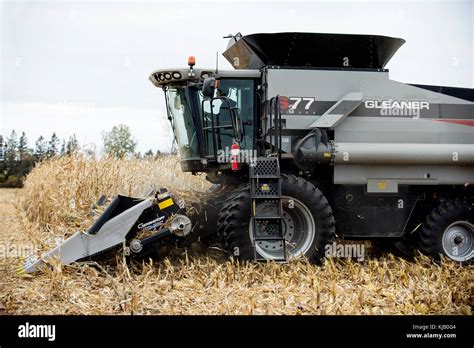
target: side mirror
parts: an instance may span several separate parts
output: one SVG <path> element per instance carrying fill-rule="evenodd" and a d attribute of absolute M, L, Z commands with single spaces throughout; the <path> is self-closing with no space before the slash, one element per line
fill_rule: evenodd
<path fill-rule="evenodd" d="M 203 96 L 211 98 L 214 96 L 215 88 L 215 78 L 206 78 L 203 83 L 202 90 L 202 92 Z"/>

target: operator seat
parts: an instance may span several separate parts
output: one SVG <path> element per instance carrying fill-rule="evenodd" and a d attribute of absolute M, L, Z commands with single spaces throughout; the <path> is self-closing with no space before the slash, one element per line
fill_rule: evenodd
<path fill-rule="evenodd" d="M 219 114 L 216 122 L 218 126 L 229 126 L 229 128 L 221 128 L 217 130 L 218 138 L 219 139 L 218 144 L 219 149 L 223 149 L 232 145 L 234 134 L 232 127 L 231 108 L 236 108 L 237 104 L 234 100 L 229 98 L 220 100 L 222 101 L 219 111 Z M 218 96 L 223 97 L 228 97 L 229 91 L 227 87 L 220 86 L 217 91 L 218 91 Z M 238 108 L 234 111 L 239 112 Z"/>

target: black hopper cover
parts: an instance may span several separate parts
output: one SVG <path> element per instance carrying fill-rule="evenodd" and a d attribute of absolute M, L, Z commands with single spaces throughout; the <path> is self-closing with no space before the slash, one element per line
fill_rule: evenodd
<path fill-rule="evenodd" d="M 223 54 L 235 69 L 260 69 L 265 66 L 313 67 L 328 68 L 349 68 L 372 69 L 382 69 L 405 41 L 403 39 L 384 36 L 368 35 L 310 33 L 290 32 L 286 33 L 275 33 L 271 34 L 261 33 L 244 36 L 238 35 L 230 39 L 229 46 Z"/>

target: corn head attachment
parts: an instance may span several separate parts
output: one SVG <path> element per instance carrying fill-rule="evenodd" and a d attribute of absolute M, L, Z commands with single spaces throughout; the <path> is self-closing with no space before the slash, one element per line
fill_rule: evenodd
<path fill-rule="evenodd" d="M 125 247 L 125 254 L 131 256 L 144 256 L 154 251 L 158 244 L 175 236 L 179 238 L 184 237 L 190 233 L 192 228 L 191 220 L 185 215 L 184 208 L 180 207 L 166 189 L 160 189 L 159 191 L 150 193 L 147 198 L 139 199 L 118 195 L 86 232 L 77 232 L 52 250 L 36 260 L 28 259 L 19 270 L 20 274 L 36 272 L 47 266 L 54 260 L 59 260 L 60 264 L 66 265 L 76 261 L 81 261 L 99 259 L 109 251 L 115 251 L 121 247 Z"/>

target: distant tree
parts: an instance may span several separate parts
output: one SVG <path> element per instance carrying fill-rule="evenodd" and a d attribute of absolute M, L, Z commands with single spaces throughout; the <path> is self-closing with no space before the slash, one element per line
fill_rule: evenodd
<path fill-rule="evenodd" d="M 28 148 L 28 140 L 25 132 L 22 132 L 19 140 L 18 147 L 18 167 L 17 172 L 18 176 L 24 176 L 30 171 L 34 164 L 34 159 L 32 155 L 32 150 Z"/>
<path fill-rule="evenodd" d="M 60 157 L 61 156 L 66 155 L 66 143 L 65 139 L 63 139 L 61 144 L 61 148 L 59 152 Z"/>
<path fill-rule="evenodd" d="M 58 155 L 59 153 L 58 148 L 59 144 L 59 140 L 56 134 L 57 133 L 53 133 L 50 140 L 48 144 L 47 155 L 48 158 L 50 158 Z"/>
<path fill-rule="evenodd" d="M 122 158 L 128 155 L 134 154 L 135 149 L 137 144 L 133 138 L 129 127 L 125 125 L 121 124 L 122 125 L 114 126 L 110 132 L 104 132 L 102 135 L 103 141 L 104 143 L 105 153 L 112 156 L 116 158 Z"/>
<path fill-rule="evenodd" d="M 28 141 L 25 132 L 22 132 L 22 134 L 19 140 L 18 147 L 18 151 L 19 161 L 24 161 L 26 158 L 29 152 L 28 145 Z"/>
<path fill-rule="evenodd" d="M 21 187 L 26 176 L 32 169 L 37 161 L 36 151 L 28 147 L 28 140 L 25 132 L 21 132 L 19 139 L 15 130 L 13 130 L 5 145 L 5 160 L 0 162 L 0 172 L 4 174 L 4 176 L 1 181 L 8 187 Z M 43 149 L 39 152 L 45 153 L 45 145 L 43 144 Z"/>
<path fill-rule="evenodd" d="M 148 151 L 144 153 L 144 157 L 147 158 L 153 158 L 154 156 L 153 150 L 149 149 L 151 150 L 148 150 Z"/>
<path fill-rule="evenodd" d="M 34 166 L 36 162 L 36 158 L 34 157 L 33 152 L 32 150 L 28 148 L 23 154 L 22 156 L 22 160 L 17 163 L 17 168 L 15 173 L 18 177 L 22 181 L 25 176 L 31 171 Z"/>
<path fill-rule="evenodd" d="M 161 157 L 166 155 L 168 153 L 163 152 L 159 150 L 157 150 L 155 154 L 154 158 L 157 159 Z"/>
<path fill-rule="evenodd" d="M 18 159 L 19 161 L 18 148 L 18 139 L 15 130 L 13 130 L 10 135 L 10 136 L 7 140 L 5 148 L 5 161 L 7 173 L 8 176 L 14 174 L 16 170 L 16 166 Z"/>
<path fill-rule="evenodd" d="M 80 147 L 75 134 L 73 134 L 69 139 L 66 145 L 66 153 L 67 155 L 71 155 L 76 153 L 78 152 Z"/>
<path fill-rule="evenodd" d="M 37 161 L 40 161 L 45 158 L 47 153 L 48 147 L 48 145 L 46 141 L 43 136 L 41 136 L 36 140 L 35 145 L 34 156 Z"/>

